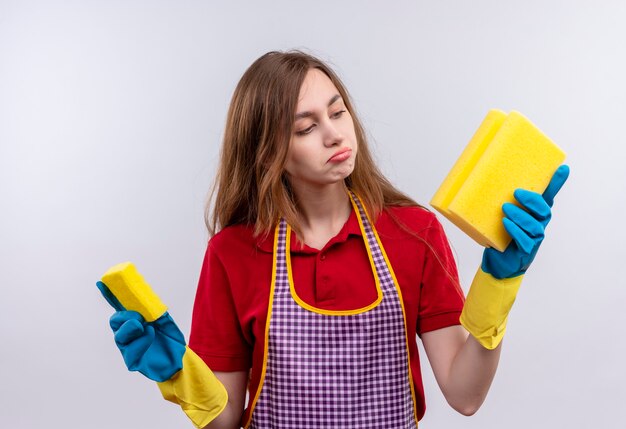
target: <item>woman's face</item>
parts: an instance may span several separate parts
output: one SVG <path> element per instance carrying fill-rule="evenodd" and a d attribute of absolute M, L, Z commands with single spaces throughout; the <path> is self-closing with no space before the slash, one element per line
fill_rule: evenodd
<path fill-rule="evenodd" d="M 337 89 L 329 78 L 318 69 L 310 69 L 300 89 L 292 136 L 284 168 L 292 185 L 297 188 L 301 186 L 312 187 L 324 187 L 342 181 L 353 172 L 357 151 L 357 144 L 353 121 Z"/>

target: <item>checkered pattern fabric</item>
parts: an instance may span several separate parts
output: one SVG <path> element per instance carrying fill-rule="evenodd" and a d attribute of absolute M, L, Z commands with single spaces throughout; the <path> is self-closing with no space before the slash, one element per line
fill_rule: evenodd
<path fill-rule="evenodd" d="M 320 428 L 394 428 L 417 428 L 409 375 L 404 318 L 399 297 L 391 275 L 370 223 L 358 198 L 352 194 L 364 226 L 366 245 L 370 248 L 383 296 L 382 302 L 370 310 L 348 315 L 333 315 L 317 313 L 303 308 L 293 299 L 290 289 L 286 256 L 287 223 L 282 219 L 279 225 L 275 286 L 270 322 L 266 372 L 249 427 L 256 429 L 281 428 L 297 429 Z"/>

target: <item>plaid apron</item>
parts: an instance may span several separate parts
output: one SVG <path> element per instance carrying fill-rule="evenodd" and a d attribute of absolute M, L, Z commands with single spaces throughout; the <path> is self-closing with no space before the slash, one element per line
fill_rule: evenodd
<path fill-rule="evenodd" d="M 289 248 L 290 228 L 283 219 L 277 227 L 274 257 L 274 272 L 268 314 L 264 368 L 257 394 L 253 400 L 250 420 L 246 426 L 254 429 L 363 428 L 417 428 L 417 423 L 414 405 L 414 395 L 409 365 L 404 313 L 398 291 L 377 235 L 359 199 L 351 193 L 351 201 L 357 213 L 376 279 L 379 298 L 372 306 L 352 311 L 327 311 L 299 305 L 292 293 Z"/>

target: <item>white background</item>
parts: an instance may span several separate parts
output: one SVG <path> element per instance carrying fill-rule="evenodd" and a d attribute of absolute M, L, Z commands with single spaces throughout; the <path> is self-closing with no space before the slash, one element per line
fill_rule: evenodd
<path fill-rule="evenodd" d="M 421 428 L 622 428 L 626 398 L 624 240 L 626 138 L 626 1 L 322 1 L 1 1 L 0 11 L 0 428 L 166 428 L 191 426 L 179 408 L 162 400 L 156 386 L 136 373 L 127 373 L 108 327 L 109 309 L 94 283 L 113 264 L 131 259 L 161 296 L 185 333 L 189 332 L 191 309 L 207 236 L 203 223 L 203 204 L 214 173 L 228 103 L 237 80 L 252 61 L 269 50 L 303 48 L 332 63 L 349 88 L 370 136 L 379 164 L 395 184 L 425 205 L 487 112 L 492 107 L 523 112 L 567 152 L 572 176 L 557 198 L 546 241 L 527 276 L 511 315 L 500 367 L 487 400 L 474 417 L 462 417 L 446 405 L 425 358 L 423 363 L 428 409 Z M 480 261 L 482 249 L 442 219 L 456 253 L 463 284 L 467 287 Z"/>

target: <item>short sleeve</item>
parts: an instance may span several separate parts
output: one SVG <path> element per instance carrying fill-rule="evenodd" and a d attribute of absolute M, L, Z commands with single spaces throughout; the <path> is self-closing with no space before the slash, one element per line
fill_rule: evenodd
<path fill-rule="evenodd" d="M 227 273 L 219 258 L 218 253 L 210 241 L 206 252 L 201 272 L 194 305 L 189 345 L 207 364 L 212 370 L 221 371 L 237 371 L 248 370 L 251 365 L 251 349 L 243 336 L 240 323 L 238 319 L 230 284 Z"/>
<path fill-rule="evenodd" d="M 430 225 L 425 231 L 424 237 L 427 247 L 425 254 L 416 332 L 419 334 L 459 324 L 459 319 L 464 303 L 464 295 L 459 283 L 457 267 L 447 238 L 442 226 L 434 214 Z"/>

